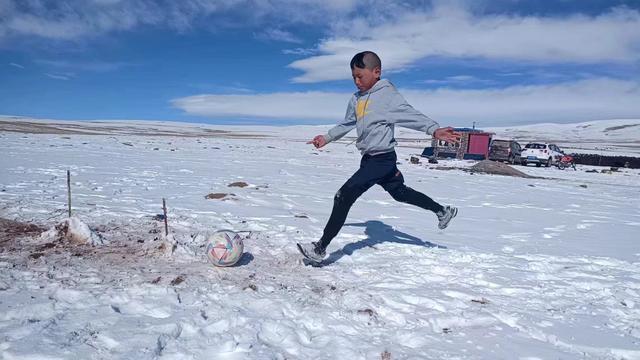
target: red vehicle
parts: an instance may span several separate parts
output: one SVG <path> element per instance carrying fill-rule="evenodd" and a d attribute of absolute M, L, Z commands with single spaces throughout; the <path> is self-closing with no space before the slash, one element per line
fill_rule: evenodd
<path fill-rule="evenodd" d="M 566 168 L 571 167 L 575 170 L 576 170 L 575 160 L 573 156 L 569 155 L 563 155 L 557 163 L 557 167 L 562 170 Z"/>

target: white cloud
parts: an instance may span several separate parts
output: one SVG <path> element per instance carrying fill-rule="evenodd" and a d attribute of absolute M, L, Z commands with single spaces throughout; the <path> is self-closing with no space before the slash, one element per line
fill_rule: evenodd
<path fill-rule="evenodd" d="M 316 54 L 316 49 L 310 48 L 295 48 L 291 49 L 286 49 L 282 50 L 282 53 L 286 55 L 311 56 L 310 55 Z"/>
<path fill-rule="evenodd" d="M 277 41 L 292 43 L 302 43 L 303 41 L 292 33 L 290 32 L 278 29 L 268 29 L 254 35 L 257 38 L 262 40 Z"/>
<path fill-rule="evenodd" d="M 634 62 L 640 60 L 640 12 L 626 8 L 619 8 L 597 16 L 574 15 L 565 17 L 545 17 L 502 15 L 477 16 L 460 7 L 439 6 L 430 12 L 414 12 L 405 14 L 390 22 L 372 25 L 362 19 L 356 19 L 336 28 L 339 33 L 323 41 L 318 46 L 319 55 L 295 61 L 288 66 L 304 73 L 294 78 L 293 82 L 308 83 L 351 78 L 348 64 L 354 53 L 365 50 L 373 50 L 381 56 L 384 70 L 397 70 L 406 68 L 416 61 L 431 56 L 458 58 L 477 58 L 545 63 L 585 63 Z M 346 35 L 342 31 L 350 31 Z"/>
<path fill-rule="evenodd" d="M 571 122 L 611 118 L 640 117 L 640 83 L 602 78 L 560 84 L 529 86 L 516 86 L 498 89 L 467 90 L 453 89 L 421 90 L 399 90 L 412 105 L 427 115 L 436 119 L 443 125 L 468 125 L 475 121 L 479 121 L 485 126 L 495 126 L 545 122 Z M 172 100 L 173 105 L 189 114 L 214 118 L 229 117 L 297 119 L 312 119 L 324 122 L 336 122 L 342 119 L 351 94 L 331 92 L 297 92 L 290 93 L 211 95 L 198 95 Z"/>
<path fill-rule="evenodd" d="M 24 69 L 25 67 L 23 65 L 11 62 L 10 64 L 9 62 L 9 65 L 17 68 Z"/>
<path fill-rule="evenodd" d="M 443 79 L 430 79 L 423 81 L 426 84 L 449 85 L 469 85 L 471 84 L 475 86 L 479 85 L 483 85 L 487 86 L 490 85 L 495 84 L 495 81 L 487 79 L 482 79 L 475 76 L 469 75 L 457 75 L 453 76 L 450 76 Z"/>
<path fill-rule="evenodd" d="M 212 95 L 197 95 L 173 100 L 172 104 L 177 107 L 192 115 L 212 117 L 241 117 L 264 118 L 309 119 L 315 120 L 320 119 L 334 119 L 344 116 L 344 110 L 349 99 L 347 94 L 338 93 L 316 92 L 308 92 L 277 93 L 263 94 L 234 94 Z"/>
<path fill-rule="evenodd" d="M 100 35 L 116 31 L 126 31 L 145 26 L 155 26 L 172 29 L 182 32 L 197 26 L 206 28 L 225 27 L 245 27 L 276 23 L 297 24 L 325 22 L 328 17 L 335 15 L 344 16 L 356 6 L 355 1 L 331 0 L 298 0 L 294 1 L 284 0 L 257 1 L 249 0 L 124 0 L 72 0 L 60 1 L 38 0 L 0 0 L 0 39 L 13 35 L 42 37 L 46 39 L 71 40 Z M 276 31 L 270 35 L 292 42 L 296 39 L 292 34 Z"/>
<path fill-rule="evenodd" d="M 70 75 L 66 74 L 47 73 L 45 73 L 45 76 L 57 80 L 64 80 L 66 81 L 70 79 L 71 77 Z"/>

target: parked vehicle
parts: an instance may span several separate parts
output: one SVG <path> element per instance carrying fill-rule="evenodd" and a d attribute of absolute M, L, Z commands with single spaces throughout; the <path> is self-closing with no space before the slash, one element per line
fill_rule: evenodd
<path fill-rule="evenodd" d="M 563 155 L 556 165 L 557 165 L 558 169 L 562 170 L 566 168 L 571 167 L 575 170 L 577 171 L 574 157 L 571 155 Z"/>
<path fill-rule="evenodd" d="M 505 161 L 511 164 L 515 164 L 516 162 L 520 162 L 521 152 L 522 151 L 521 146 L 518 142 L 511 140 L 499 140 L 495 139 L 491 142 L 488 159 L 490 160 L 499 161 Z"/>
<path fill-rule="evenodd" d="M 528 143 L 522 151 L 520 159 L 522 165 L 534 164 L 538 167 L 544 165 L 548 167 L 557 163 L 564 154 L 555 144 L 539 143 Z"/>

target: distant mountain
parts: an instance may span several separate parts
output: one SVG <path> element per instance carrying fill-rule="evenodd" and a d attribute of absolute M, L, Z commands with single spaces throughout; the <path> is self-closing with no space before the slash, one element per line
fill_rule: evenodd
<path fill-rule="evenodd" d="M 22 132 L 42 132 L 42 127 L 53 129 L 57 132 L 94 133 L 149 135 L 157 135 L 188 134 L 192 136 L 203 135 L 210 135 L 212 131 L 220 130 L 263 133 L 273 136 L 283 136 L 294 139 L 307 139 L 315 135 L 326 132 L 332 125 L 308 125 L 286 126 L 231 125 L 139 120 L 112 120 L 70 121 L 32 118 L 17 116 L 0 115 L 0 130 L 10 130 Z M 515 139 L 523 143 L 530 141 L 552 141 L 558 143 L 603 143 L 632 144 L 640 148 L 640 119 L 615 119 L 566 124 L 544 123 L 528 125 L 517 125 L 505 127 L 488 127 L 481 130 L 493 132 L 498 139 Z M 419 132 L 396 126 L 396 138 L 402 142 L 413 142 L 418 141 L 421 145 L 429 139 Z M 356 137 L 356 133 L 353 131 L 345 137 L 345 141 Z"/>
<path fill-rule="evenodd" d="M 584 142 L 635 143 L 640 144 L 640 119 L 618 119 L 614 120 L 603 120 L 578 123 L 566 124 L 543 123 L 539 124 L 502 127 L 485 128 L 482 130 L 494 132 L 496 134 L 493 138 L 512 139 L 524 141 L 543 141 L 566 142 Z"/>

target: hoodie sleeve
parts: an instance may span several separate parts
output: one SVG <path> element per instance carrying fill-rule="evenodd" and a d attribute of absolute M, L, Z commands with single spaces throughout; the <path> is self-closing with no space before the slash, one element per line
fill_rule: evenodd
<path fill-rule="evenodd" d="M 434 131 L 440 127 L 438 123 L 412 107 L 396 89 L 393 87 L 388 109 L 388 122 L 396 125 L 427 133 L 432 136 Z"/>
<path fill-rule="evenodd" d="M 353 96 L 349 102 L 345 116 L 344 121 L 338 124 L 329 130 L 325 136 L 327 143 L 337 140 L 341 138 L 353 129 L 354 129 L 356 125 L 355 102 L 355 96 Z"/>

